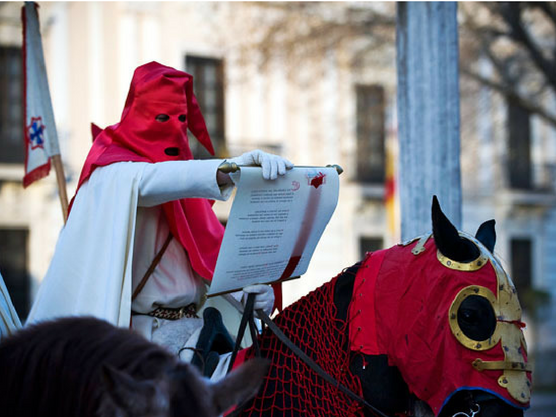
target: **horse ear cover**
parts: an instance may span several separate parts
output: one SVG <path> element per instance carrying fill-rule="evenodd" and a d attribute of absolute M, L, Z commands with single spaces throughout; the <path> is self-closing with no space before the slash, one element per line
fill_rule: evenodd
<path fill-rule="evenodd" d="M 476 233 L 475 237 L 492 253 L 493 253 L 496 241 L 495 220 L 493 219 L 482 223 Z"/>
<path fill-rule="evenodd" d="M 462 262 L 468 262 L 474 259 L 479 255 L 479 251 L 475 245 L 466 239 L 460 237 L 458 231 L 442 211 L 436 195 L 434 195 L 432 201 L 432 221 L 434 240 L 439 251 L 445 256 L 455 261 Z"/>

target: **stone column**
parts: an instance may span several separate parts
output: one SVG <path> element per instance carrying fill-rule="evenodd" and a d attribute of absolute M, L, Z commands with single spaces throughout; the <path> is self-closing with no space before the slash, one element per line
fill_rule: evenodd
<path fill-rule="evenodd" d="M 431 230 L 431 208 L 432 195 L 437 194 L 443 210 L 457 228 L 461 227 L 461 216 L 460 128 L 458 49 L 457 4 L 452 2 L 411 2 L 397 4 L 397 71 L 398 79 L 397 98 L 400 148 L 399 173 L 402 241 L 417 236 Z"/>

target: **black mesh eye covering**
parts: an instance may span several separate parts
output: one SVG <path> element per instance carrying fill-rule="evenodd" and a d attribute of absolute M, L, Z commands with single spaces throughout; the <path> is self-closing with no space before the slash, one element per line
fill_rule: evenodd
<path fill-rule="evenodd" d="M 470 295 L 462 302 L 457 312 L 457 318 L 458 324 L 462 332 L 469 338 L 476 341 L 481 341 L 489 339 L 494 333 L 496 329 L 496 319 L 494 310 L 489 300 L 484 297 L 477 295 Z"/>

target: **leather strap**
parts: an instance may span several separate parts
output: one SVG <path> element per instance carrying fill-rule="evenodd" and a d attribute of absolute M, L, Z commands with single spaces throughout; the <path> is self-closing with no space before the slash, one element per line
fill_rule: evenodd
<path fill-rule="evenodd" d="M 132 295 L 132 302 L 134 301 L 144 287 L 150 277 L 159 263 L 171 240 L 172 240 L 173 236 L 171 232 L 169 232 L 168 236 L 165 241 L 162 247 L 156 255 L 153 260 L 151 264 L 145 273 L 139 284 L 136 288 Z"/>
<path fill-rule="evenodd" d="M 255 293 L 249 293 L 247 299 L 246 303 L 240 324 L 234 348 L 229 364 L 227 372 L 228 374 L 231 371 L 236 358 L 240 348 L 241 342 L 243 338 L 248 322 L 252 339 L 256 356 L 259 357 L 261 356 L 258 342 L 258 337 L 255 326 L 253 318 L 253 308 L 256 295 Z"/>
<path fill-rule="evenodd" d="M 232 370 L 248 322 L 255 351 L 256 358 L 261 356 L 258 340 L 258 336 L 254 322 L 253 314 L 254 308 L 254 303 L 256 295 L 255 293 L 249 293 L 247 299 L 239 328 L 234 349 L 228 366 L 227 374 Z M 251 399 L 247 399 L 240 404 L 232 411 L 225 416 L 227 417 L 236 417 L 241 414 Z"/>

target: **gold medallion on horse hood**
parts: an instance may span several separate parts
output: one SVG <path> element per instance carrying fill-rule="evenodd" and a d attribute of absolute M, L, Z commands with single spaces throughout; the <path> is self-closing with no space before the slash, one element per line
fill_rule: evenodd
<path fill-rule="evenodd" d="M 499 370 L 503 372 L 498 379 L 498 384 L 507 390 L 511 397 L 524 405 L 530 401 L 530 394 L 531 384 L 527 375 L 532 369 L 526 358 L 527 348 L 524 336 L 521 329 L 524 325 L 521 320 L 522 312 L 514 285 L 495 257 L 478 241 L 472 237 L 461 233 L 459 234 L 475 243 L 481 252 L 480 256 L 473 262 L 474 266 L 463 269 L 453 264 L 466 265 L 450 260 L 439 253 L 438 258 L 441 263 L 451 269 L 470 272 L 482 268 L 487 261 L 491 264 L 496 274 L 497 284 L 497 295 L 487 288 L 479 285 L 470 285 L 459 291 L 451 305 L 448 314 L 449 323 L 452 333 L 461 344 L 467 348 L 478 352 L 491 349 L 500 343 L 504 356 L 504 361 L 484 361 L 480 358 L 475 359 L 472 363 L 473 368 L 480 372 L 484 370 Z M 457 318 L 458 310 L 464 300 L 471 295 L 483 297 L 487 299 L 494 311 L 496 319 L 496 329 L 489 339 L 477 341 L 466 336 L 459 326 Z"/>

